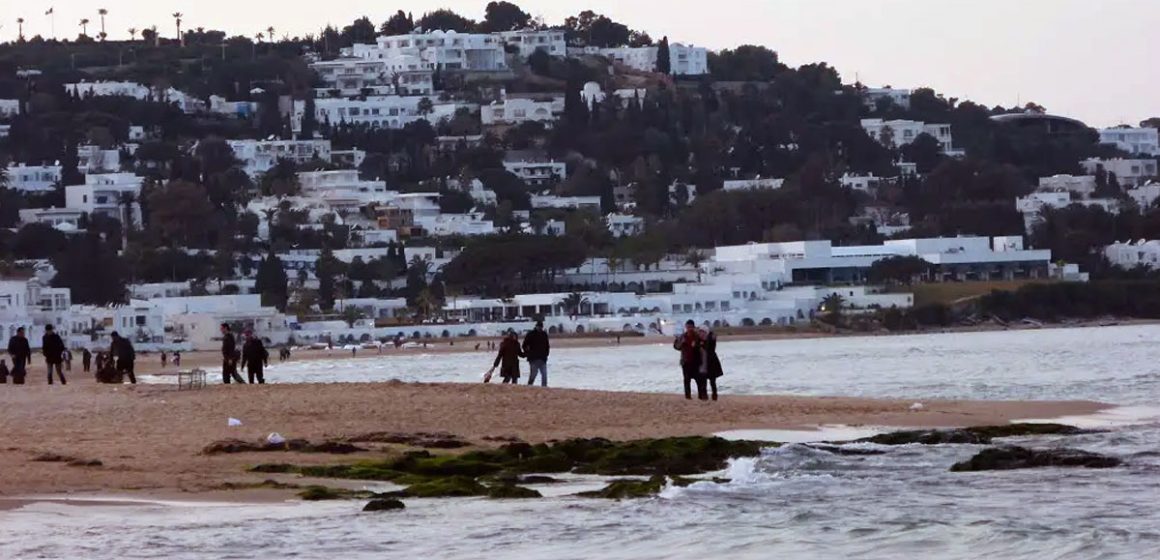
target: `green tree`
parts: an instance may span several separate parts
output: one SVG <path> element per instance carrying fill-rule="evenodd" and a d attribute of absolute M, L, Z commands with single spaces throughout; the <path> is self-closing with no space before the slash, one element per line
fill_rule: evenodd
<path fill-rule="evenodd" d="M 840 324 L 844 309 L 846 305 L 846 300 L 839 294 L 835 292 L 824 297 L 821 302 L 819 308 L 827 322 L 836 325 Z"/>
<path fill-rule="evenodd" d="M 316 106 L 313 94 L 308 94 L 304 102 L 303 115 L 301 125 L 301 136 L 305 139 L 313 139 L 318 126 L 316 114 Z"/>
<path fill-rule="evenodd" d="M 582 293 L 578 292 L 574 292 L 569 294 L 560 300 L 560 305 L 568 311 L 570 318 L 574 319 L 583 314 L 584 307 L 590 304 L 590 300 Z"/>
<path fill-rule="evenodd" d="M 400 9 L 396 14 L 392 15 L 380 28 L 382 34 L 390 36 L 408 34 L 414 30 L 415 26 L 413 19 Z"/>
<path fill-rule="evenodd" d="M 900 285 L 910 285 L 917 279 L 924 277 L 929 273 L 931 266 L 929 262 L 917 256 L 892 256 L 875 262 L 871 265 L 868 275 L 871 282 L 879 284 Z"/>
<path fill-rule="evenodd" d="M 284 311 L 287 305 L 289 294 L 289 280 L 284 267 L 284 263 L 271 251 L 259 264 L 257 274 L 255 278 L 255 291 L 262 295 L 263 304 L 274 306 Z"/>
<path fill-rule="evenodd" d="M 671 52 L 669 46 L 669 41 L 667 35 L 661 39 L 657 46 L 657 66 L 656 70 L 661 73 L 668 75 L 672 75 Z"/>
<path fill-rule="evenodd" d="M 336 299 L 339 293 L 338 286 L 346 266 L 334 256 L 332 251 L 328 248 L 323 250 L 321 255 L 316 264 L 315 274 L 319 282 L 318 297 L 320 307 L 324 311 L 332 311 L 335 306 Z"/>
<path fill-rule="evenodd" d="M 517 30 L 530 27 L 533 19 L 531 15 L 525 12 L 517 5 L 504 1 L 492 1 L 486 5 L 484 21 L 480 25 L 480 30 L 489 33 Z"/>
<path fill-rule="evenodd" d="M 178 180 L 169 183 L 149 194 L 148 200 L 151 218 L 149 227 L 153 234 L 153 238 L 161 244 L 184 247 L 205 247 L 211 234 L 216 211 L 208 198 L 205 188 L 195 183 Z"/>
<path fill-rule="evenodd" d="M 126 282 L 127 272 L 123 260 L 95 235 L 83 235 L 71 240 L 66 251 L 52 258 L 52 263 L 57 272 L 52 281 L 52 287 L 70 288 L 72 302 L 76 304 L 101 305 L 124 302 L 126 294 Z"/>
<path fill-rule="evenodd" d="M 426 31 L 455 31 L 461 33 L 469 33 L 475 31 L 477 24 L 472 20 L 447 9 L 439 9 L 427 13 L 417 22 L 417 26 Z"/>

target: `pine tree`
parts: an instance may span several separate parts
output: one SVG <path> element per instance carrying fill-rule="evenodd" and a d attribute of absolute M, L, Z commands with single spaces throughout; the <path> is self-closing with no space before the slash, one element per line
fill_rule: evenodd
<path fill-rule="evenodd" d="M 255 281 L 255 289 L 262 297 L 263 304 L 276 306 L 279 310 L 284 310 L 287 304 L 289 292 L 288 284 L 289 280 L 284 268 L 283 262 L 271 252 L 259 265 Z"/>
<path fill-rule="evenodd" d="M 316 115 L 316 109 L 313 95 L 309 95 L 304 103 L 304 112 L 301 124 L 301 135 L 303 139 L 309 140 L 314 138 L 316 130 L 318 126 Z"/>

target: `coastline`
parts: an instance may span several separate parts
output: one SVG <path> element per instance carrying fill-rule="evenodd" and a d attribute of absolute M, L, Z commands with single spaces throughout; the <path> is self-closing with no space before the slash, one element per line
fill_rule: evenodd
<path fill-rule="evenodd" d="M 831 425 L 919 428 L 961 427 L 1002 424 L 1024 418 L 1051 418 L 1090 415 L 1113 407 L 1095 402 L 1020 402 L 924 401 L 923 410 L 909 410 L 913 401 L 823 397 L 731 396 L 713 404 L 687 400 L 677 395 L 603 392 L 471 384 L 408 384 L 393 382 L 373 384 L 211 386 L 203 390 L 180 392 L 169 386 L 102 386 L 78 383 L 66 392 L 46 386 L 26 386 L 19 391 L 0 391 L 0 428 L 5 434 L 5 453 L 0 454 L 0 498 L 10 504 L 56 497 L 95 496 L 119 502 L 114 496 L 225 501 L 284 500 L 294 492 L 246 489 L 270 479 L 285 483 L 302 482 L 291 477 L 247 472 L 261 462 L 327 465 L 382 458 L 412 449 L 405 445 L 359 445 L 367 450 L 348 455 L 279 451 L 205 455 L 202 450 L 211 443 L 234 438 L 257 443 L 271 433 L 317 442 L 341 440 L 376 431 L 394 434 L 436 433 L 468 443 L 472 448 L 497 446 L 509 438 L 535 443 L 576 437 L 621 440 L 703 435 L 740 430 L 804 430 Z M 227 427 L 227 418 L 241 419 L 242 427 Z"/>

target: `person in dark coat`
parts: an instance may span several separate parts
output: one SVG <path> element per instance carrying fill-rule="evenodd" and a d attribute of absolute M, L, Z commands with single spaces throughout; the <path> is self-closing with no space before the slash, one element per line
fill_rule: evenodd
<path fill-rule="evenodd" d="M 89 373 L 91 369 L 93 356 L 90 350 L 85 347 L 82 351 L 82 365 L 84 373 Z"/>
<path fill-rule="evenodd" d="M 529 364 L 529 385 L 534 385 L 537 375 L 540 375 L 542 388 L 548 386 L 547 362 L 550 352 L 550 341 L 547 333 L 544 329 L 542 321 L 537 321 L 534 329 L 526 334 L 521 348 Z"/>
<path fill-rule="evenodd" d="M 499 367 L 501 376 L 504 384 L 517 384 L 520 376 L 520 371 L 519 360 L 524 357 L 518 338 L 515 331 L 509 331 L 507 335 L 500 344 L 496 358 L 492 369 Z"/>
<path fill-rule="evenodd" d="M 695 323 L 690 320 L 685 323 L 685 331 L 674 340 L 673 348 L 681 353 L 680 363 L 682 370 L 684 387 L 686 399 L 692 399 L 691 386 L 692 382 L 696 382 L 699 400 L 708 400 L 706 384 L 706 376 L 701 374 L 703 342 L 696 329 Z"/>
<path fill-rule="evenodd" d="M 13 360 L 13 366 L 11 372 L 14 384 L 24 384 L 26 375 L 26 367 L 31 364 L 31 349 L 25 334 L 25 328 L 19 327 L 14 336 L 10 338 L 7 349 L 8 353 Z"/>
<path fill-rule="evenodd" d="M 717 402 L 718 396 L 717 379 L 723 375 L 723 369 L 717 351 L 717 338 L 714 332 L 702 328 L 699 332 L 702 339 L 702 349 L 703 363 L 701 372 L 708 381 L 711 392 L 711 399 Z"/>
<path fill-rule="evenodd" d="M 228 324 L 222 322 L 221 326 L 222 342 L 221 351 L 223 359 L 222 373 L 224 384 L 229 384 L 233 381 L 239 384 L 245 384 L 245 382 L 238 372 L 238 352 L 235 339 Z"/>
<path fill-rule="evenodd" d="M 9 369 L 7 365 L 6 360 L 0 358 L 0 384 L 7 384 L 10 373 Z"/>
<path fill-rule="evenodd" d="M 67 384 L 63 369 L 64 356 L 66 349 L 64 342 L 58 334 L 56 334 L 52 325 L 45 326 L 45 333 L 42 338 L 42 353 L 45 358 L 48 370 L 47 380 L 49 385 L 53 385 L 53 371 L 57 373 L 62 385 Z"/>
<path fill-rule="evenodd" d="M 137 384 L 134 371 L 135 363 L 135 350 L 131 342 L 114 331 L 111 335 L 112 341 L 108 361 L 115 363 L 115 370 L 123 376 L 127 376 L 132 384 Z"/>
<path fill-rule="evenodd" d="M 250 330 L 245 331 L 245 340 L 242 351 L 242 362 L 247 370 L 250 384 L 265 384 L 263 372 L 264 367 L 268 365 L 269 354 L 260 338 L 254 335 Z"/>

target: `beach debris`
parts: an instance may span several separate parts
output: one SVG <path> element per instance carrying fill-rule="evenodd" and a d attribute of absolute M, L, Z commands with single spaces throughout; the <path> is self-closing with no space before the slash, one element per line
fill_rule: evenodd
<path fill-rule="evenodd" d="M 405 505 L 401 500 L 387 498 L 389 499 L 376 499 L 372 500 L 365 505 L 362 511 L 367 512 L 395 511 L 405 509 Z"/>
<path fill-rule="evenodd" d="M 925 409 L 925 406 L 921 403 L 914 403 L 908 408 L 912 411 L 920 411 Z"/>
<path fill-rule="evenodd" d="M 232 418 L 228 418 L 227 425 L 230 427 L 238 427 L 243 425 L 241 420 L 234 418 L 230 417 Z"/>
<path fill-rule="evenodd" d="M 1091 432 L 1072 426 L 1048 423 L 1015 423 L 1006 425 L 977 427 L 943 430 L 917 430 L 893 432 L 856 440 L 855 443 L 873 443 L 883 445 L 896 445 L 919 444 L 929 445 L 952 444 L 991 444 L 992 439 L 1023 436 L 1054 435 L 1077 435 Z"/>
<path fill-rule="evenodd" d="M 276 445 L 280 445 L 285 444 L 287 440 L 280 434 L 275 432 L 268 435 L 266 439 L 268 444 Z"/>
<path fill-rule="evenodd" d="M 1049 449 L 1031 449 L 1015 446 L 1005 446 L 983 450 L 968 460 L 954 464 L 950 470 L 954 472 L 970 472 L 1055 467 L 1102 469 L 1116 467 L 1122 464 L 1121 459 L 1076 449 L 1065 448 Z"/>

